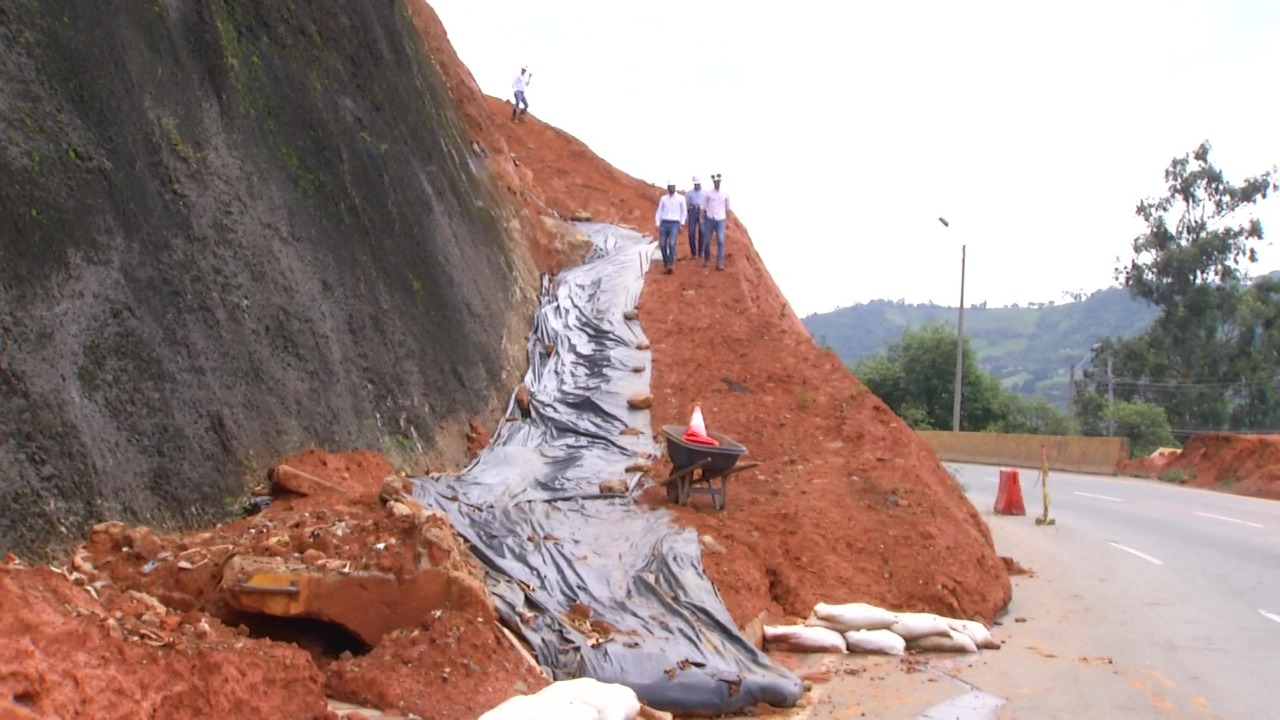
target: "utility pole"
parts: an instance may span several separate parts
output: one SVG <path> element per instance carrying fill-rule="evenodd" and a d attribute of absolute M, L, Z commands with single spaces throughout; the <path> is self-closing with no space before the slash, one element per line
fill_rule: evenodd
<path fill-rule="evenodd" d="M 1067 411 L 1068 417 L 1072 415 L 1074 408 L 1074 385 L 1076 365 L 1074 363 L 1069 366 L 1069 380 L 1067 400 Z"/>
<path fill-rule="evenodd" d="M 1108 395 L 1109 434 L 1110 438 L 1115 436 L 1114 397 L 1113 357 L 1110 348 L 1108 348 L 1107 367 Z"/>
<path fill-rule="evenodd" d="M 954 384 L 953 426 L 953 432 L 960 432 L 962 398 L 963 352 L 964 328 L 963 323 L 964 307 L 965 303 L 964 298 L 965 270 L 966 258 L 966 246 L 962 244 L 961 278 L 960 285 L 960 298 L 958 314 L 956 365 Z"/>

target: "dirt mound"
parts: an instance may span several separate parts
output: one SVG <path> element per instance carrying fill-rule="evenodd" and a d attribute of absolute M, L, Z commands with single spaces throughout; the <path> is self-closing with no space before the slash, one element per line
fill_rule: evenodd
<path fill-rule="evenodd" d="M 1156 456 L 1144 456 L 1120 461 L 1117 466 L 1117 472 L 1122 475 L 1137 477 L 1156 478 L 1173 460 L 1177 458 L 1177 454 L 1163 454 Z"/>
<path fill-rule="evenodd" d="M 1180 454 L 1171 459 L 1157 475 L 1163 478 L 1178 481 L 1197 487 L 1220 490 L 1238 494 L 1271 499 L 1280 499 L 1280 436 L 1218 434 L 1196 434 L 1190 438 Z"/>
<path fill-rule="evenodd" d="M 308 698 L 323 716 L 325 693 L 342 700 L 431 717 L 458 717 L 477 713 L 516 693 L 545 683 L 536 666 L 502 633 L 476 563 L 441 513 L 427 511 L 403 494 L 406 487 L 384 458 L 369 452 L 331 453 L 311 449 L 272 468 L 274 501 L 258 515 L 200 531 L 171 536 L 117 522 L 100 523 L 72 557 L 72 571 L 24 570 L 0 588 L 20 608 L 59 607 L 72 595 L 88 608 L 67 611 L 50 639 L 38 615 L 18 613 L 0 628 L 41 648 L 59 646 L 59 633 L 98 633 L 131 641 L 131 656 L 102 655 L 104 694 L 91 702 L 108 702 L 134 691 L 175 704 L 159 709 L 157 717 L 213 716 L 221 704 L 202 711 L 198 701 L 223 703 L 215 681 L 208 696 L 184 697 L 195 689 L 142 683 L 135 668 L 172 664 L 183 677 L 225 673 L 245 653 L 250 680 L 242 692 L 253 692 L 268 717 L 311 717 L 300 710 Z M 11 694 L 37 714 L 85 701 L 74 689 L 40 679 L 59 668 L 27 651 L 1 677 L 29 678 Z M 85 705 L 85 710 L 64 716 L 108 717 L 110 705 Z M 173 652 L 187 656 L 199 650 L 207 656 L 170 661 Z M 297 495 L 280 481 L 290 473 L 289 487 L 309 490 Z M 30 694 L 48 685 L 50 700 Z M 76 640 L 66 646 L 97 648 Z M 79 656 L 65 655 L 68 666 Z"/>
<path fill-rule="evenodd" d="M 0 656 L 0 716 L 7 718 L 135 717 L 160 718 L 239 717 L 328 718 L 321 674 L 305 652 L 291 645 L 244 637 L 212 618 L 178 613 L 142 593 L 120 590 L 109 583 L 92 583 L 82 574 L 27 567 L 12 562 L 0 566 L 0 633 L 6 649 Z"/>
<path fill-rule="evenodd" d="M 831 352 L 820 351 L 776 287 L 737 218 L 730 217 L 727 272 L 711 272 L 687 260 L 684 238 L 675 275 L 651 277 L 642 297 L 642 321 L 654 347 L 653 424 L 686 423 L 694 402 L 702 402 L 709 427 L 742 441 L 762 467 L 733 479 L 727 513 L 679 508 L 677 518 L 711 536 L 724 553 L 707 553 L 703 559 L 735 619 L 744 625 L 762 612 L 803 616 L 815 601 L 864 600 L 890 606 L 991 619 L 1012 597 L 1008 574 L 993 550 L 988 529 L 928 447 L 878 399 L 868 393 Z M 480 96 L 470 75 L 453 57 L 442 70 L 471 132 L 510 154 L 505 176 L 521 184 L 512 190 L 567 218 L 584 211 L 594 219 L 647 230 L 659 190 L 611 166 L 571 136 L 532 117 L 513 124 L 505 101 Z M 666 504 L 659 490 L 649 500 Z"/>
<path fill-rule="evenodd" d="M 489 611 L 473 616 L 455 612 L 430 619 L 420 628 L 399 631 L 389 636 L 367 655 L 337 662 L 326 669 L 326 687 L 332 696 L 378 708 L 413 712 L 425 718 L 469 718 L 477 716 L 515 694 L 535 691 L 549 683 L 515 648 L 515 641 L 506 637 Z"/>

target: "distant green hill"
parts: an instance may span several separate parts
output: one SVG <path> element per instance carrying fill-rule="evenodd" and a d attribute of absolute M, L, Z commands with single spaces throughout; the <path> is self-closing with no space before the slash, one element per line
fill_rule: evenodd
<path fill-rule="evenodd" d="M 1143 332 L 1158 315 L 1158 309 L 1144 302 L 1135 301 L 1121 287 L 1097 291 L 1081 301 L 1061 304 L 1033 304 L 1027 307 L 988 308 L 977 305 L 965 311 L 965 333 L 970 337 L 982 368 L 1000 380 L 1006 389 L 1028 396 L 1041 396 L 1060 406 L 1066 406 L 1068 367 L 1085 359 L 1094 343 L 1106 336 L 1131 336 Z M 906 305 L 884 299 L 805 317 L 803 321 L 815 340 L 832 348 L 849 365 L 863 356 L 883 351 L 890 342 L 899 338 L 906 328 L 928 323 L 956 324 L 956 309 L 934 305 Z"/>

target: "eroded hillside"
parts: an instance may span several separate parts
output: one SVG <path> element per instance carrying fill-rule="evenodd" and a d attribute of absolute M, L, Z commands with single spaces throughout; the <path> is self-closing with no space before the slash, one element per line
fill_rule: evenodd
<path fill-rule="evenodd" d="M 686 423 L 694 402 L 701 402 L 709 426 L 742 441 L 762 467 L 733 481 L 727 513 L 677 509 L 679 519 L 709 535 L 727 552 L 704 552 L 704 563 L 738 623 L 744 625 L 761 614 L 803 616 L 815 601 L 863 600 L 892 606 L 991 619 L 1011 598 L 1011 584 L 986 526 L 933 453 L 914 432 L 845 369 L 835 354 L 818 348 L 769 275 L 737 216 L 730 218 L 727 272 L 716 272 L 683 259 L 672 276 L 650 275 L 641 300 L 641 320 L 653 344 L 653 425 Z M 495 169 L 513 195 L 530 198 L 565 218 L 583 210 L 597 220 L 649 230 L 655 204 L 662 190 L 621 172 L 567 133 L 531 117 L 512 124 L 507 101 L 481 96 L 474 80 L 455 56 L 434 14 L 424 4 L 419 25 L 454 94 L 473 137 L 491 148 Z M 681 236 L 677 253 L 686 258 L 687 245 Z M 650 502 L 666 505 L 656 490 Z"/>

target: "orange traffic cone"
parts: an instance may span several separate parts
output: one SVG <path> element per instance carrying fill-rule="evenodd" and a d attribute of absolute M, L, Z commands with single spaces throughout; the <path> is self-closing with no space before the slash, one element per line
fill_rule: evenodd
<path fill-rule="evenodd" d="M 995 513 L 1005 515 L 1025 515 L 1026 511 L 1022 494 L 1018 470 L 1010 468 L 1002 468 L 999 473 L 999 484 L 994 509 Z"/>
<path fill-rule="evenodd" d="M 708 435 L 706 429 L 704 418 L 699 404 L 695 404 L 688 427 L 682 439 L 687 442 L 712 446 L 719 446 L 719 442 Z"/>

